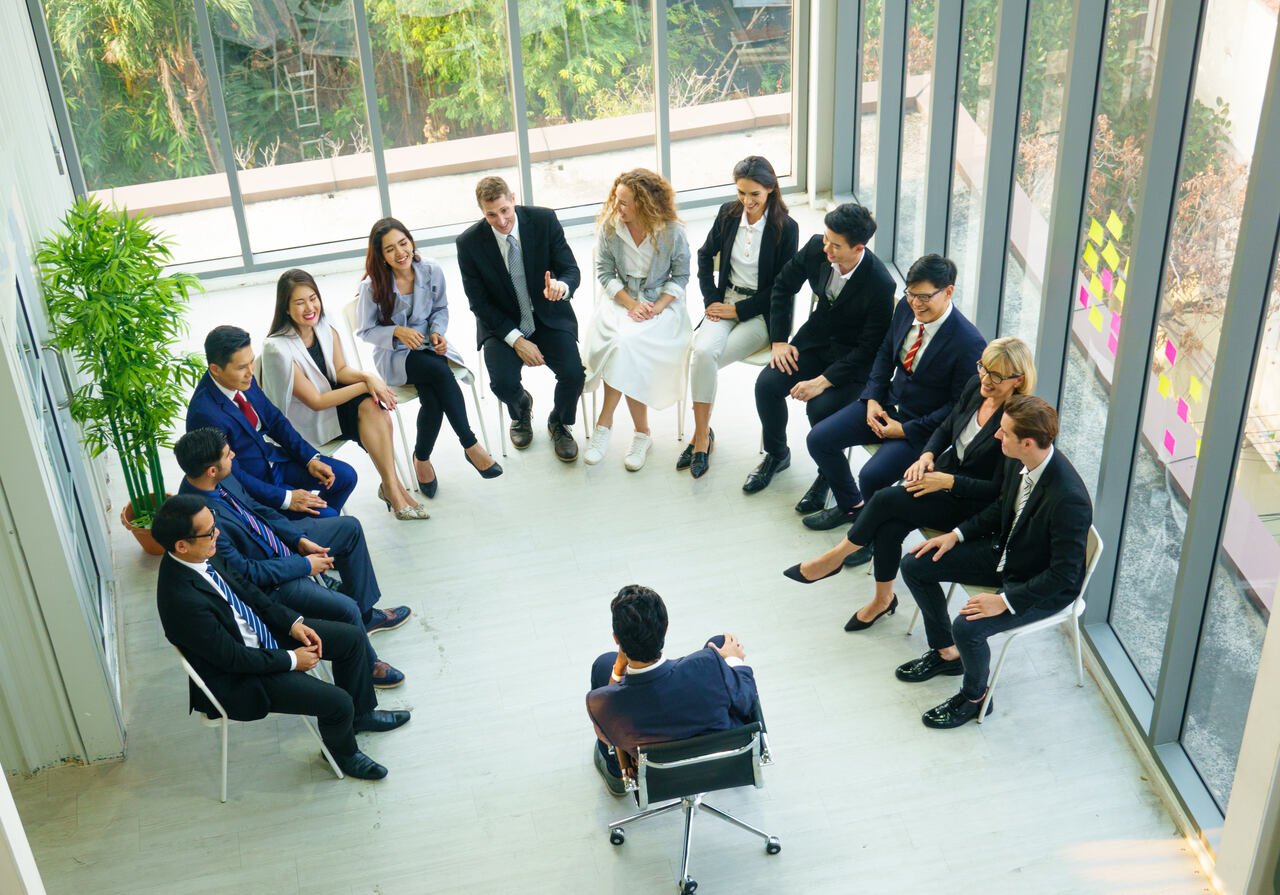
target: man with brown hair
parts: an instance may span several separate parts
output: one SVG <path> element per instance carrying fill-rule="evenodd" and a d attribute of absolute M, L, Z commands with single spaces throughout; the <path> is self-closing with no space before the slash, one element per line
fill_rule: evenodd
<path fill-rule="evenodd" d="M 580 271 L 553 209 L 519 205 L 503 178 L 488 175 L 478 182 L 475 195 L 484 217 L 457 237 L 456 246 L 464 290 L 477 321 L 478 347 L 483 351 L 494 394 L 506 404 L 512 420 L 510 437 L 515 448 L 524 449 L 532 442 L 532 396 L 521 386 L 522 367 L 548 366 L 556 377 L 554 403 L 547 423 L 557 458 L 569 463 L 576 459 L 579 449 L 570 429 L 586 378 L 577 345 L 577 320 L 569 300 L 580 282 Z"/>
<path fill-rule="evenodd" d="M 960 693 L 923 714 L 924 725 L 944 729 L 957 727 L 976 717 L 987 690 L 990 659 L 989 636 L 1051 616 L 1073 602 L 1083 584 L 1087 538 L 1093 512 L 1086 487 L 1067 459 L 1052 446 L 1058 430 L 1057 412 L 1039 397 L 1015 395 L 1006 402 L 997 436 L 1006 458 L 1000 495 L 992 504 L 951 531 L 923 542 L 902 559 L 902 576 L 920 608 L 930 649 L 921 657 L 897 667 L 896 676 L 906 682 L 921 682 L 940 674 L 964 676 Z M 991 587 L 991 591 L 973 594 L 952 622 L 940 581 L 969 583 Z"/>

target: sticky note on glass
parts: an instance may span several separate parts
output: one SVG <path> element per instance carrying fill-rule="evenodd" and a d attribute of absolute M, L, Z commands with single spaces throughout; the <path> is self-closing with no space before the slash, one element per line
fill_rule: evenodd
<path fill-rule="evenodd" d="M 1100 274 L 1100 276 L 1104 290 L 1109 292 L 1112 288 L 1113 282 L 1112 271 L 1104 269 Z"/>
<path fill-rule="evenodd" d="M 1120 262 L 1120 257 L 1114 243 L 1108 242 L 1101 252 L 1102 257 L 1106 262 L 1108 267 L 1112 270 L 1116 270 Z"/>
<path fill-rule="evenodd" d="M 1113 209 L 1107 218 L 1106 228 L 1111 234 L 1113 238 L 1120 239 L 1123 234 L 1124 228 L 1123 223 Z"/>
<path fill-rule="evenodd" d="M 1166 341 L 1164 353 L 1167 360 L 1170 365 L 1174 364 L 1178 355 L 1178 352 L 1172 341 Z"/>
<path fill-rule="evenodd" d="M 1201 446 L 1201 439 L 1197 438 L 1195 442 L 1195 456 L 1198 458 L 1200 454 Z"/>
<path fill-rule="evenodd" d="M 1097 219 L 1091 217 L 1089 229 L 1089 238 L 1100 247 L 1105 237 L 1103 227 Z"/>
<path fill-rule="evenodd" d="M 1115 356 L 1118 349 L 1118 340 L 1116 334 L 1112 333 L 1108 339 L 1108 348 L 1111 354 Z"/>
<path fill-rule="evenodd" d="M 1119 333 L 1121 325 L 1121 315 L 1115 312 L 1111 312 L 1110 330 L 1114 335 Z"/>
<path fill-rule="evenodd" d="M 1104 320 L 1103 315 L 1099 307 L 1095 306 L 1090 311 L 1088 317 L 1089 321 L 1097 331 L 1101 333 L 1104 327 Z"/>
<path fill-rule="evenodd" d="M 1130 259 L 1126 256 L 1123 268 L 1121 272 L 1126 279 L 1128 275 L 1129 269 L 1129 263 Z"/>
<path fill-rule="evenodd" d="M 1188 422 L 1189 406 L 1185 399 L 1179 398 L 1177 402 L 1177 416 L 1184 422 Z"/>
<path fill-rule="evenodd" d="M 1089 294 L 1086 286 L 1081 285 L 1079 292 L 1078 299 L 1083 308 L 1088 308 L 1090 302 L 1089 299 Z"/>
<path fill-rule="evenodd" d="M 1091 279 L 1088 286 L 1089 291 L 1095 298 L 1101 298 L 1103 294 L 1102 284 L 1098 275 L 1094 274 Z"/>
<path fill-rule="evenodd" d="M 1176 441 L 1174 437 L 1170 431 L 1166 429 L 1164 433 L 1163 445 L 1168 454 L 1172 456 L 1174 452 Z"/>
<path fill-rule="evenodd" d="M 1126 281 L 1122 279 L 1117 279 L 1114 284 L 1113 294 L 1120 303 L 1124 302 L 1126 290 Z"/>
<path fill-rule="evenodd" d="M 1170 398 L 1172 391 L 1172 385 L 1170 380 L 1166 374 L 1160 373 L 1158 380 L 1158 391 L 1160 395 L 1166 398 Z"/>
<path fill-rule="evenodd" d="M 1189 393 L 1192 400 L 1196 402 L 1200 402 L 1202 397 L 1202 382 L 1194 375 L 1190 376 Z"/>
<path fill-rule="evenodd" d="M 1097 270 L 1099 257 L 1097 252 L 1091 243 L 1087 243 L 1082 254 L 1082 258 L 1085 264 L 1092 270 Z"/>

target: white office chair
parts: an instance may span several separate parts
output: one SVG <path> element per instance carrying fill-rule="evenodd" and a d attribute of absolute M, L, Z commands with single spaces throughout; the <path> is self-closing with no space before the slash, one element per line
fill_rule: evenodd
<path fill-rule="evenodd" d="M 219 717 L 212 717 L 201 713 L 201 719 L 206 726 L 220 728 L 221 750 L 221 772 L 220 801 L 225 803 L 227 799 L 228 759 L 228 739 L 229 719 L 224 708 L 182 653 L 175 647 L 184 670 L 188 677 L 199 688 L 219 714 Z M 307 716 L 297 716 L 319 743 L 323 755 L 338 779 L 343 779 L 344 775 L 313 725 Z M 315 675 L 324 679 L 324 674 Z"/>

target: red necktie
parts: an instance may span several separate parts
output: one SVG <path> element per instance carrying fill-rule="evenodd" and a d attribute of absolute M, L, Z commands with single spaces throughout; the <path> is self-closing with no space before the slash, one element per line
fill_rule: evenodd
<path fill-rule="evenodd" d="M 236 391 L 234 398 L 234 402 L 238 407 L 252 428 L 256 430 L 259 424 L 259 419 L 255 411 L 245 397 L 242 392 Z M 919 343 L 917 341 L 917 348 Z"/>
<path fill-rule="evenodd" d="M 922 347 L 925 325 L 920 323 L 917 336 L 914 342 L 909 349 L 903 361 L 903 367 L 909 375 L 913 370 L 914 359 Z"/>

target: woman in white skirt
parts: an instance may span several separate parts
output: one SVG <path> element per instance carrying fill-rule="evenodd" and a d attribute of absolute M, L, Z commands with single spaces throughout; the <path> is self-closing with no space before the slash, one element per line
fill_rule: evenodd
<path fill-rule="evenodd" d="M 645 169 L 636 169 L 618 176 L 599 216 L 595 266 L 601 292 L 587 342 L 588 391 L 603 380 L 605 398 L 584 458 L 587 464 L 599 463 L 607 453 L 615 409 L 624 395 L 636 430 L 624 464 L 631 472 L 642 468 L 652 443 L 648 420 L 648 407 L 666 408 L 677 402 L 685 390 L 685 363 L 692 329 L 684 300 L 690 269 L 690 252 L 684 227 L 677 218 L 674 191 L 664 177 Z"/>

